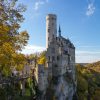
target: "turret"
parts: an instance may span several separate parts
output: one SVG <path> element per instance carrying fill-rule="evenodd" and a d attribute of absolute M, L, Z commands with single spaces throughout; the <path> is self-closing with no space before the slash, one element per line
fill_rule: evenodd
<path fill-rule="evenodd" d="M 46 48 L 48 48 L 48 47 L 52 41 L 53 39 L 57 37 L 57 19 L 56 15 L 52 14 L 48 14 L 46 17 Z"/>

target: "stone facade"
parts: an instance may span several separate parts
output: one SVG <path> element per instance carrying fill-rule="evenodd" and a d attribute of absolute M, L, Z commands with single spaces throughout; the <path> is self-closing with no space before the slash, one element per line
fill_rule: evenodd
<path fill-rule="evenodd" d="M 47 90 L 47 88 L 49 88 L 51 82 L 53 84 L 53 89 L 55 92 L 54 91 L 54 96 L 56 99 L 57 100 L 72 100 L 74 93 L 75 95 L 76 88 L 76 84 L 75 67 L 75 48 L 73 44 L 69 39 L 65 39 L 61 34 L 61 30 L 59 25 L 59 30 L 57 34 L 57 16 L 53 14 L 48 14 L 46 17 L 46 47 L 47 49 L 46 54 L 47 62 L 46 66 L 42 65 L 38 65 L 37 73 L 36 73 L 39 90 L 42 92 L 42 96 L 41 100 L 51 100 L 45 98 Z M 56 80 L 57 80 L 57 84 L 56 85 L 51 81 Z"/>

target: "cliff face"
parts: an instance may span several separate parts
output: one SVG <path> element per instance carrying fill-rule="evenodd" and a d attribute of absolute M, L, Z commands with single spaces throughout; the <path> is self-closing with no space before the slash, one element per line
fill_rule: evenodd
<path fill-rule="evenodd" d="M 75 89 L 73 88 L 75 88 L 73 84 L 72 80 L 70 80 L 69 76 L 68 78 L 66 74 L 56 77 L 53 77 L 53 78 L 50 85 L 49 85 L 47 90 L 46 93 L 46 100 L 72 100 L 73 96 L 75 92 Z"/>

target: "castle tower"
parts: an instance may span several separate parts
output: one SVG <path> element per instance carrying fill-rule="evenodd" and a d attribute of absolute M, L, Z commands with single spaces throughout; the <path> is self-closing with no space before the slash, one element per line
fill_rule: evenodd
<path fill-rule="evenodd" d="M 49 48 L 47 47 L 51 44 L 50 43 L 53 39 L 54 38 L 58 37 L 57 36 L 57 19 L 56 15 L 52 14 L 48 14 L 46 17 L 46 48 Z"/>

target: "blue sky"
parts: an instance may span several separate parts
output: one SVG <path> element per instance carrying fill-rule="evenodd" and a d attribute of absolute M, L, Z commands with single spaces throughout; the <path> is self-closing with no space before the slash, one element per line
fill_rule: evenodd
<path fill-rule="evenodd" d="M 76 48 L 76 62 L 81 62 L 85 63 L 90 62 L 94 62 L 100 60 L 100 0 L 19 0 L 19 3 L 22 3 L 27 6 L 27 9 L 25 13 L 24 14 L 25 20 L 21 25 L 21 27 L 19 31 L 26 30 L 27 30 L 30 36 L 30 38 L 28 46 L 25 47 L 25 50 L 23 50 L 23 53 L 28 54 L 33 52 L 45 50 L 45 49 L 46 39 L 45 41 L 46 34 L 45 29 L 46 31 L 45 22 L 46 24 L 45 18 L 47 14 L 52 13 L 57 15 L 57 24 L 61 26 L 62 34 L 65 37 L 70 39 L 74 44 Z"/>

